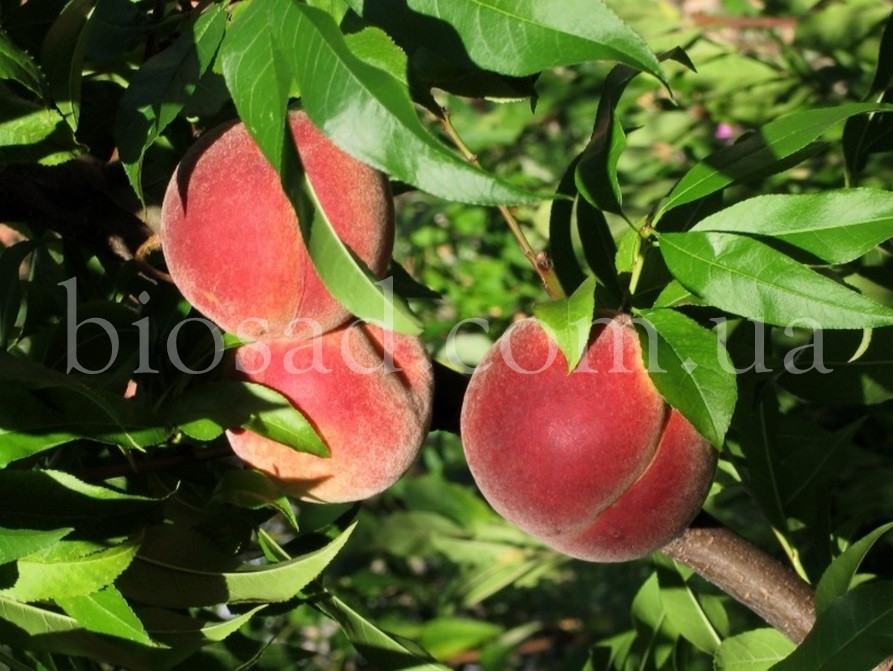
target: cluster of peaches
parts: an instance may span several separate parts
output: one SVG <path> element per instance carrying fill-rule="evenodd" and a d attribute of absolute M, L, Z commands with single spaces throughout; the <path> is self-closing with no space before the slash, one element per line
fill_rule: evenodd
<path fill-rule="evenodd" d="M 432 367 L 420 340 L 357 321 L 328 293 L 309 259 L 295 215 L 275 173 L 242 124 L 233 123 L 204 134 L 183 158 L 170 183 L 163 203 L 161 238 L 168 270 L 186 299 L 222 328 L 252 341 L 234 351 L 235 376 L 279 390 L 306 416 L 331 451 L 329 459 L 301 452 L 241 428 L 226 432 L 233 450 L 244 462 L 268 474 L 293 496 L 323 503 L 366 499 L 392 485 L 414 462 L 430 426 L 433 389 Z M 471 473 L 484 496 L 500 514 L 543 542 L 569 555 L 592 561 L 621 561 L 642 556 L 666 544 L 685 529 L 700 507 L 715 471 L 715 451 L 678 412 L 667 405 L 645 371 L 637 333 L 624 315 L 617 315 L 611 323 L 593 327 L 587 352 L 573 373 L 538 320 L 526 318 L 508 330 L 479 364 L 464 396 L 461 418 L 462 440 Z M 394 241 L 394 208 L 387 177 L 336 148 L 300 111 L 289 115 L 292 135 L 320 205 L 343 242 L 379 277 L 387 270 Z"/>

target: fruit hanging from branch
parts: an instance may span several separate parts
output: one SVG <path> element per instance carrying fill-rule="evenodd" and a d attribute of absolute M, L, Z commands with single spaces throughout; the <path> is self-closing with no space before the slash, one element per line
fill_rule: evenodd
<path fill-rule="evenodd" d="M 245 380 L 260 383 L 280 391 L 306 416 L 330 449 L 331 458 L 325 458 L 293 449 L 244 429 L 229 430 L 227 436 L 234 452 L 248 464 L 272 476 L 287 494 L 312 501 L 343 502 L 365 499 L 391 486 L 414 462 L 430 424 L 433 385 L 431 366 L 420 339 L 387 331 L 372 325 L 355 323 L 310 340 L 278 339 L 244 346 L 235 351 L 236 375 Z"/>
<path fill-rule="evenodd" d="M 242 123 L 229 123 L 205 133 L 187 152 L 169 183 L 162 206 L 161 241 L 169 274 L 190 303 L 225 330 L 248 337 L 309 336 L 323 333 L 344 323 L 350 315 L 324 287 L 309 258 L 292 205 L 283 191 L 278 176 Z M 394 240 L 394 217 L 392 196 L 386 176 L 341 151 L 312 124 L 304 112 L 289 112 L 289 125 L 306 172 L 323 210 L 344 243 L 378 276 L 388 268 Z"/>
<path fill-rule="evenodd" d="M 513 325 L 482 360 L 471 379 L 462 410 L 461 433 L 469 467 L 483 495 L 498 512 L 524 530 L 566 554 L 590 561 L 613 562 L 638 558 L 661 547 L 681 533 L 700 509 L 714 474 L 717 453 L 680 413 L 667 405 L 644 368 L 639 338 L 628 316 L 618 315 L 596 321 L 583 359 L 569 375 L 564 355 L 536 319 L 527 319 Z"/>

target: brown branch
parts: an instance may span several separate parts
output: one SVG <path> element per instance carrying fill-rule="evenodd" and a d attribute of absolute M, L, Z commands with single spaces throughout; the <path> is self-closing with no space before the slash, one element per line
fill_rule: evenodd
<path fill-rule="evenodd" d="M 725 527 L 689 528 L 662 550 L 665 554 L 692 569 L 699 575 L 747 607 L 796 643 L 802 642 L 815 623 L 815 606 L 813 589 L 787 566 Z"/>

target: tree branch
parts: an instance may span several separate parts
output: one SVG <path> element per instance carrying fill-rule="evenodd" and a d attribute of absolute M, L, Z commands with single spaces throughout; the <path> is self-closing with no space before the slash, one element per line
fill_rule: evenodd
<path fill-rule="evenodd" d="M 725 527 L 702 527 L 689 529 L 662 549 L 665 554 L 695 571 L 700 576 L 737 600 L 796 643 L 801 643 L 815 623 L 814 590 L 791 569 L 767 553 Z"/>

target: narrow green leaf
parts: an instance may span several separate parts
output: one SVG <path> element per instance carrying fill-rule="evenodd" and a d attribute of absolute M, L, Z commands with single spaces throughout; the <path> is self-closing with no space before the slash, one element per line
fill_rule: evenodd
<path fill-rule="evenodd" d="M 842 597 L 850 588 L 861 564 L 865 557 L 878 540 L 893 529 L 893 522 L 879 527 L 851 545 L 838 557 L 831 564 L 822 575 L 816 587 L 815 597 L 817 614 L 821 615 L 831 606 L 835 599 Z"/>
<path fill-rule="evenodd" d="M 0 596 L 0 619 L 12 624 L 11 632 L 15 640 L 3 641 L 19 648 L 56 653 L 68 656 L 79 655 L 136 671 L 149 670 L 153 668 L 142 653 L 134 652 L 132 648 L 86 631 L 75 619 L 48 609 L 21 603 Z"/>
<path fill-rule="evenodd" d="M 774 664 L 782 659 L 794 650 L 795 644 L 780 632 L 772 627 L 753 630 L 725 639 L 718 649 L 714 660 L 716 671 L 767 671 Z"/>
<path fill-rule="evenodd" d="M 295 530 L 298 530 L 298 523 L 294 510 L 287 497 L 283 495 L 280 487 L 262 472 L 255 470 L 229 470 L 224 473 L 215 491 L 215 495 L 230 504 L 246 508 L 253 509 L 264 507 L 271 507 L 281 512 Z"/>
<path fill-rule="evenodd" d="M 0 459 L 0 467 L 82 437 L 74 428 L 74 418 L 70 418 L 46 406 L 26 390 L 14 387 L 0 390 Z"/>
<path fill-rule="evenodd" d="M 771 391 L 755 402 L 742 402 L 734 419 L 741 448 L 747 465 L 746 474 L 742 475 L 746 485 L 773 527 L 783 531 L 787 530 L 787 512 L 784 506 L 780 474 L 780 450 L 777 445 L 779 417 L 777 397 Z"/>
<path fill-rule="evenodd" d="M 250 621 L 268 606 L 264 603 L 234 617 L 220 621 L 208 621 L 192 617 L 187 617 L 177 612 L 155 608 L 141 609 L 141 614 L 147 629 L 154 639 L 163 641 L 174 649 L 187 648 L 195 648 L 198 644 L 224 641 Z"/>
<path fill-rule="evenodd" d="M 575 158 L 566 169 L 556 189 L 556 198 L 552 198 L 549 223 L 549 254 L 554 266 L 555 272 L 566 292 L 574 292 L 586 277 L 576 257 L 573 241 L 572 226 L 575 199 L 578 193 L 575 181 L 575 173 L 579 158 Z"/>
<path fill-rule="evenodd" d="M 569 298 L 539 303 L 534 306 L 533 311 L 566 358 L 568 374 L 574 370 L 585 352 L 588 344 L 595 310 L 595 277 L 588 277 Z"/>
<path fill-rule="evenodd" d="M 612 305 L 619 305 L 623 292 L 618 277 L 616 264 L 617 248 L 612 232 L 603 212 L 589 203 L 585 198 L 578 197 L 576 201 L 576 219 L 578 232 L 586 261 L 600 283 L 608 293 L 608 299 L 612 301 Z"/>
<path fill-rule="evenodd" d="M 660 251 L 672 274 L 687 288 L 716 307 L 734 314 L 766 323 L 781 326 L 793 325 L 835 329 L 852 329 L 893 324 L 893 310 L 874 301 L 814 271 L 763 243 L 748 237 L 728 233 L 708 232 L 666 233 L 660 236 Z M 796 320 L 813 320 L 808 323 Z"/>
<path fill-rule="evenodd" d="M 24 86 L 41 99 L 46 101 L 48 96 L 47 85 L 42 72 L 29 54 L 17 46 L 1 28 L 0 31 L 0 80 L 10 80 L 15 81 Z"/>
<path fill-rule="evenodd" d="M 292 598 L 321 573 L 342 549 L 354 528 L 355 523 L 327 545 L 320 549 L 287 561 L 262 566 L 228 561 L 223 556 L 216 560 L 216 566 L 205 561 L 198 561 L 191 555 L 192 547 L 183 543 L 183 532 L 161 528 L 149 533 L 137 558 L 119 580 L 118 586 L 124 594 L 146 604 L 175 608 L 198 606 L 209 606 L 223 603 L 282 602 Z"/>
<path fill-rule="evenodd" d="M 650 377 L 667 402 L 676 409 L 705 437 L 717 447 L 722 446 L 737 400 L 737 383 L 730 357 L 713 332 L 704 328 L 688 317 L 672 309 L 637 311 L 637 326 Z"/>
<path fill-rule="evenodd" d="M 275 40 L 270 27 L 273 18 L 268 9 L 267 3 L 255 1 L 237 13 L 225 36 L 220 51 L 220 55 L 224 78 L 241 119 L 270 163 L 279 171 L 282 166 L 282 155 L 285 139 L 288 135 L 285 131 L 288 98 L 292 78 L 286 67 L 283 57 L 276 50 Z"/>
<path fill-rule="evenodd" d="M 733 205 L 702 220 L 690 230 L 697 231 L 717 231 L 774 237 L 805 250 L 830 263 L 840 264 L 854 260 L 893 236 L 893 192 L 864 188 L 826 191 L 814 194 L 757 196 Z"/>
<path fill-rule="evenodd" d="M 474 167 L 430 134 L 418 118 L 407 88 L 389 74 L 362 61 L 350 51 L 338 27 L 329 15 L 317 9 L 287 0 L 270 0 L 270 13 L 277 18 L 272 28 L 276 32 L 282 53 L 291 59 L 290 66 L 301 88 L 303 105 L 311 120 L 344 151 L 400 180 L 418 187 L 427 192 L 453 201 L 485 205 L 535 203 L 539 197 Z"/>
<path fill-rule="evenodd" d="M 866 103 L 848 103 L 834 107 L 806 110 L 787 115 L 771 122 L 735 144 L 718 150 L 695 165 L 685 174 L 671 191 L 661 209 L 660 214 L 680 205 L 696 200 L 721 189 L 736 181 L 754 177 L 784 159 L 805 148 L 832 126 L 845 119 L 858 114 L 893 111 L 893 105 Z"/>
<path fill-rule="evenodd" d="M 789 370 L 778 379 L 783 386 L 805 400 L 840 405 L 869 405 L 883 403 L 893 397 L 893 329 L 875 329 L 869 336 L 870 340 L 866 349 L 856 356 L 866 334 L 858 331 L 836 332 L 824 332 L 821 343 L 822 361 L 828 372 L 812 368 L 802 374 Z"/>
<path fill-rule="evenodd" d="M 0 597 L 6 597 L 25 602 L 80 596 L 93 593 L 112 583 L 127 567 L 136 555 L 139 543 L 127 542 L 110 548 L 68 560 L 52 561 L 43 561 L 37 556 L 26 557 L 17 561 L 17 579 L 12 587 L 0 590 Z"/>
<path fill-rule="evenodd" d="M 130 524 L 137 525 L 149 514 L 157 510 L 163 500 L 121 493 L 101 486 L 84 483 L 72 475 L 60 471 L 0 469 L 0 524 L 9 527 L 48 530 L 70 527 L 81 529 L 93 529 L 99 532 L 119 533 Z"/>
<path fill-rule="evenodd" d="M 481 648 L 504 632 L 504 627 L 490 622 L 460 617 L 441 616 L 430 620 L 425 623 L 418 637 L 421 646 L 437 659 L 447 661 L 460 654 L 469 650 Z"/>
<path fill-rule="evenodd" d="M 339 624 L 351 642 L 368 662 L 380 668 L 399 669 L 407 671 L 448 671 L 446 667 L 434 661 L 427 653 L 411 643 L 402 641 L 387 633 L 365 618 L 335 596 L 327 593 L 325 598 L 312 602 L 316 608 Z"/>
<path fill-rule="evenodd" d="M 70 128 L 57 110 L 46 108 L 0 90 L 0 164 L 38 162 L 47 165 L 54 165 L 75 158 L 82 152 L 82 148 L 78 145 Z"/>
<path fill-rule="evenodd" d="M 851 671 L 858 669 L 871 669 L 888 657 L 893 649 L 893 582 L 879 581 L 864 584 L 841 596 L 824 611 L 804 641 L 785 659 L 771 667 L 771 671 Z"/>
<path fill-rule="evenodd" d="M 58 395 L 56 401 L 69 411 L 72 422 L 71 431 L 80 435 L 87 433 L 98 440 L 115 443 L 128 448 L 139 448 L 164 442 L 168 432 L 152 409 L 104 390 L 92 388 L 75 376 L 67 375 L 25 358 L 16 357 L 6 352 L 0 352 L 0 380 L 17 383 L 28 388 L 52 390 Z M 77 422 L 85 417 L 90 421 L 82 421 L 79 430 Z"/>
<path fill-rule="evenodd" d="M 389 35 L 379 28 L 369 26 L 355 33 L 345 35 L 345 41 L 351 52 L 361 60 L 386 72 L 403 84 L 408 86 L 408 59 L 406 54 L 393 40 Z"/>
<path fill-rule="evenodd" d="M 662 81 L 667 81 L 658 61 L 642 39 L 601 2 L 569 3 L 559 0 L 471 0 L 461 3 L 445 3 L 434 0 L 385 1 L 349 0 L 351 7 L 367 20 L 382 27 L 391 34 L 404 35 L 413 29 L 418 33 L 417 39 L 449 57 L 455 52 L 464 53 L 479 67 L 508 75 L 519 76 L 534 74 L 548 68 L 571 65 L 593 60 L 615 60 L 652 74 Z"/>
<path fill-rule="evenodd" d="M 256 383 L 232 380 L 203 383 L 192 387 L 171 402 L 168 407 L 163 409 L 169 421 L 193 438 L 206 441 L 216 438 L 229 428 L 244 427 L 298 450 L 324 457 L 331 456 L 328 448 L 301 412 L 280 392 Z"/>
<path fill-rule="evenodd" d="M 393 278 L 378 280 L 368 268 L 341 240 L 326 216 L 310 181 L 301 179 L 305 191 L 303 195 L 313 206 L 313 214 L 308 208 L 301 213 L 297 181 L 283 177 L 284 186 L 293 186 L 286 190 L 293 205 L 299 212 L 298 218 L 304 240 L 316 270 L 326 287 L 348 311 L 359 318 L 378 323 L 387 329 L 403 334 L 416 335 L 422 332 L 423 326 L 404 299 L 393 292 Z M 294 162 L 298 161 L 297 153 L 292 151 L 288 154 Z M 294 174 L 296 170 L 286 168 L 286 174 Z"/>
<path fill-rule="evenodd" d="M 69 527 L 60 529 L 43 530 L 23 529 L 11 529 L 0 527 L 0 565 L 10 562 L 37 552 L 56 543 L 69 534 L 73 529 Z"/>
<path fill-rule="evenodd" d="M 602 88 L 590 141 L 581 154 L 576 170 L 575 178 L 579 191 L 592 205 L 601 210 L 622 215 L 622 196 L 617 175 L 617 163 L 626 146 L 626 135 L 616 116 L 616 109 L 627 86 L 640 73 L 640 68 L 619 65 L 614 67 L 608 75 Z M 690 60 L 680 47 L 659 56 L 659 60 L 673 59 L 694 70 Z"/>
<path fill-rule="evenodd" d="M 24 240 L 9 247 L 0 250 L 0 347 L 6 348 L 10 340 L 22 303 L 22 294 L 19 276 L 22 263 L 36 247 L 38 243 L 32 240 Z"/>
<path fill-rule="evenodd" d="M 675 566 L 659 566 L 658 579 L 660 587 L 660 598 L 669 620 L 682 636 L 700 650 L 711 655 L 715 654 L 721 643 L 721 639 L 695 594 L 691 590 L 683 577 Z"/>
<path fill-rule="evenodd" d="M 41 59 L 55 104 L 61 112 L 72 131 L 77 131 L 80 113 L 81 83 L 85 52 L 91 27 L 90 19 L 97 0 L 71 0 L 60 13 L 48 32 L 41 50 Z"/>
<path fill-rule="evenodd" d="M 110 635 L 151 647 L 158 646 L 148 634 L 139 619 L 119 591 L 114 586 L 110 585 L 99 591 L 89 594 L 54 599 L 65 613 L 76 620 L 86 629 L 95 633 Z"/>
<path fill-rule="evenodd" d="M 195 91 L 203 74 L 209 69 L 224 34 L 227 14 L 222 4 L 214 4 L 197 18 L 194 24 L 183 32 L 170 46 L 146 61 L 134 75 L 119 104 L 119 110 L 115 125 L 115 134 L 121 159 L 134 190 L 142 198 L 142 162 L 146 150 L 181 111 Z"/>

